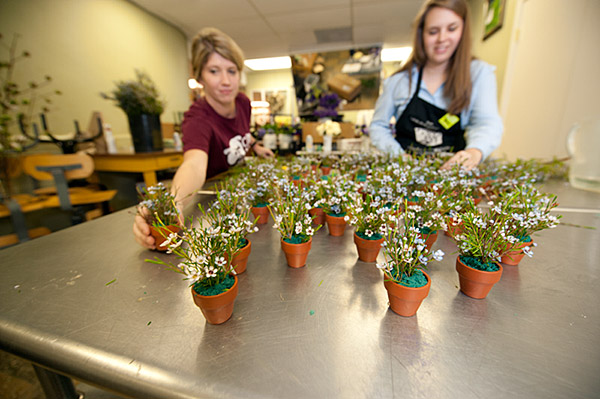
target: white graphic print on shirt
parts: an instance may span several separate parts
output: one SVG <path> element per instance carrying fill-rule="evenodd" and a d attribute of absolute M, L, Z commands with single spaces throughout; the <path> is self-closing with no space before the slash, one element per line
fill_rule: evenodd
<path fill-rule="evenodd" d="M 245 156 L 250 146 L 251 138 L 251 133 L 247 133 L 243 136 L 236 136 L 232 138 L 229 142 L 229 147 L 224 150 L 224 153 L 227 157 L 227 161 L 229 165 L 234 165 Z"/>

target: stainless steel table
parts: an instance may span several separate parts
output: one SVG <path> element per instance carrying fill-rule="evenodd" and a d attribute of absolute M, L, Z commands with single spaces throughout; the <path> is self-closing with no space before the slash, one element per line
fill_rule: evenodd
<path fill-rule="evenodd" d="M 403 318 L 389 310 L 380 272 L 374 265 L 358 262 L 350 228 L 343 237 L 330 237 L 324 227 L 315 237 L 306 268 L 287 268 L 276 231 L 268 224 L 251 237 L 253 247 L 246 273 L 240 276 L 239 291 L 232 319 L 220 326 L 207 325 L 180 275 L 143 260 L 156 254 L 138 247 L 131 234 L 132 210 L 126 210 L 1 251 L 0 347 L 46 368 L 131 397 L 152 398 L 238 397 L 243 398 L 391 398 L 395 397 L 452 398 L 597 398 L 600 391 L 600 269 L 600 213 L 568 210 L 563 217 L 563 225 L 536 235 L 538 246 L 532 259 L 525 258 L 518 267 L 505 267 L 503 277 L 485 300 L 474 300 L 459 293 L 453 241 L 442 234 L 434 246 L 447 252 L 444 261 L 431 264 L 432 289 L 415 317 Z M 562 207 L 600 209 L 600 194 L 575 190 L 563 183 L 551 183 L 545 189 L 557 193 Z"/>

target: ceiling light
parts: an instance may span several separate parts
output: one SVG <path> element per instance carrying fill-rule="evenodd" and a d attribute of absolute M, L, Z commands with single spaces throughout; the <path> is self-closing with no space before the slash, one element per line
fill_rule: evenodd
<path fill-rule="evenodd" d="M 397 48 L 383 48 L 381 54 L 381 58 L 382 62 L 386 62 L 403 61 L 407 59 L 410 55 L 412 51 L 412 47 L 399 47 Z"/>
<path fill-rule="evenodd" d="M 291 60 L 289 56 L 285 56 L 283 57 L 277 57 L 267 58 L 253 59 L 245 60 L 244 65 L 250 69 L 255 71 L 266 70 L 287 69 L 291 69 Z"/>

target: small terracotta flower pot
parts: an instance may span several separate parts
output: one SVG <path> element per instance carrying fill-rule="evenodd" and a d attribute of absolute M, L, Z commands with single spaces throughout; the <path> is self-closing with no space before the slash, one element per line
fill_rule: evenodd
<path fill-rule="evenodd" d="M 329 232 L 330 235 L 335 236 L 343 236 L 346 226 L 346 222 L 343 215 L 339 217 L 328 215 L 330 214 L 325 214 L 325 216 Z"/>
<path fill-rule="evenodd" d="M 501 263 L 512 266 L 517 266 L 525 255 L 523 248 L 533 245 L 533 241 L 528 242 L 520 242 L 515 245 L 512 250 L 511 250 L 501 257 Z"/>
<path fill-rule="evenodd" d="M 371 240 L 363 239 L 354 232 L 354 242 L 357 248 L 359 258 L 361 261 L 371 263 L 376 262 L 377 257 L 381 247 L 381 243 L 383 242 L 383 238 L 375 240 Z"/>
<path fill-rule="evenodd" d="M 431 283 L 430 277 L 423 270 L 423 274 L 427 277 L 427 283 L 425 286 L 416 288 L 403 286 L 392 281 L 390 276 L 384 273 L 384 285 L 388 293 L 389 303 L 391 310 L 400 315 L 406 317 L 412 316 L 416 313 L 422 302 L 428 295 L 430 289 Z"/>
<path fill-rule="evenodd" d="M 172 233 L 177 233 L 182 229 L 177 225 L 170 225 L 158 228 L 154 226 L 150 226 L 151 230 L 151 235 L 155 240 L 155 250 L 162 252 L 168 251 L 168 246 L 161 246 L 161 244 L 165 242 L 168 236 Z"/>
<path fill-rule="evenodd" d="M 265 207 L 252 207 L 251 210 L 252 213 L 257 220 L 256 224 L 265 224 L 268 222 L 269 216 L 269 210 L 267 206 L 263 206 Z"/>
<path fill-rule="evenodd" d="M 495 283 L 499 281 L 501 277 L 503 269 L 501 265 L 498 264 L 500 270 L 493 272 L 483 271 L 472 268 L 464 264 L 458 255 L 456 263 L 456 269 L 459 275 L 460 289 L 464 294 L 472 298 L 478 299 L 482 299 L 486 297 Z"/>
<path fill-rule="evenodd" d="M 322 174 L 323 175 L 329 175 L 331 172 L 331 167 L 327 167 L 321 166 L 323 167 L 320 167 Z"/>
<path fill-rule="evenodd" d="M 448 236 L 453 237 L 459 235 L 463 232 L 464 227 L 462 221 L 458 223 L 452 218 L 447 219 L 447 229 L 445 233 Z"/>
<path fill-rule="evenodd" d="M 307 256 L 311 248 L 312 242 L 312 236 L 308 242 L 297 244 L 292 244 L 288 243 L 281 239 L 281 246 L 286 258 L 289 267 L 296 268 L 300 268 L 306 265 Z"/>
<path fill-rule="evenodd" d="M 192 286 L 191 290 L 195 304 L 200 308 L 206 320 L 210 324 L 222 324 L 230 318 L 233 312 L 234 302 L 238 293 L 238 278 L 234 274 L 235 282 L 234 284 L 230 289 L 223 293 L 212 296 L 204 296 L 197 293 Z"/>
<path fill-rule="evenodd" d="M 435 233 L 425 234 L 426 233 L 421 233 L 421 237 L 426 240 L 425 245 L 430 252 L 433 245 L 436 241 L 438 237 L 438 232 L 436 231 Z"/>
<path fill-rule="evenodd" d="M 238 275 L 246 271 L 248 258 L 251 252 L 251 243 L 249 239 L 246 240 L 248 241 L 247 245 L 241 248 L 235 253 L 231 263 L 232 268 Z"/>
<path fill-rule="evenodd" d="M 325 223 L 325 215 L 324 211 L 320 208 L 316 207 L 318 208 L 313 208 L 309 210 L 309 215 L 314 216 L 313 220 L 313 224 L 318 225 L 324 225 Z"/>

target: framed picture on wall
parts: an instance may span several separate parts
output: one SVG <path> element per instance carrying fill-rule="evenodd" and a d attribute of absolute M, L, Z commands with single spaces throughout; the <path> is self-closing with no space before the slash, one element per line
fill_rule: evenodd
<path fill-rule="evenodd" d="M 506 0 L 487 0 L 487 9 L 484 14 L 485 18 L 484 25 L 484 33 L 483 40 L 485 40 L 501 28 L 503 24 Z"/>

